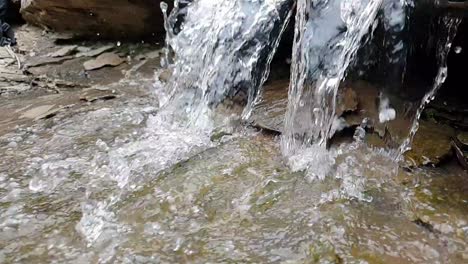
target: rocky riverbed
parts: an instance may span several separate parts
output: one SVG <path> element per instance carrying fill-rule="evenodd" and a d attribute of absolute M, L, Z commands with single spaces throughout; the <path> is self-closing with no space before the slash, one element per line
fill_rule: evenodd
<path fill-rule="evenodd" d="M 456 111 L 433 104 L 426 113 L 408 166 L 397 166 L 387 151 L 398 135 L 392 127 L 369 127 L 366 142 L 354 142 L 344 134 L 329 148 L 336 162 L 326 180 L 317 180 L 302 172 L 293 172 L 285 163 L 279 150 L 279 134 L 286 105 L 287 81 L 277 81 L 267 84 L 263 101 L 255 110 L 250 123 L 241 125 L 227 108 L 224 119 L 231 122 L 214 136 L 189 130 L 165 116 L 159 104 L 169 74 L 160 69 L 161 45 L 157 43 L 90 42 L 71 40 L 63 35 L 49 34 L 28 25 L 17 29 L 19 46 L 15 51 L 16 57 L 2 49 L 0 57 L 0 154 L 0 262 L 157 263 L 256 262 L 322 263 L 466 263 L 468 259 L 468 176 L 458 162 L 451 144 L 454 138 L 466 145 L 462 124 Z M 375 112 L 372 94 L 362 97 L 370 84 L 360 83 L 348 87 L 341 96 L 344 108 L 340 110 L 351 128 L 359 124 L 353 121 L 362 111 Z"/>

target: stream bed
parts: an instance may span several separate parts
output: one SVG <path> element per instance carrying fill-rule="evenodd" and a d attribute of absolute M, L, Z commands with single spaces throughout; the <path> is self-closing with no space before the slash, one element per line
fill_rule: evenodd
<path fill-rule="evenodd" d="M 465 263 L 467 259 L 468 211 L 468 179 L 465 172 L 456 165 L 449 164 L 441 168 L 425 168 L 407 172 L 399 168 L 384 150 L 369 147 L 360 141 L 343 143 L 329 151 L 335 161 L 330 175 L 323 180 L 309 177 L 307 173 L 291 171 L 282 157 L 279 138 L 241 125 L 234 125 L 229 133 L 221 133 L 217 137 L 180 128 L 164 120 L 152 97 L 133 97 L 100 102 L 63 112 L 52 118 L 21 126 L 0 138 L 0 263 L 218 263 L 222 262 L 279 263 Z"/>

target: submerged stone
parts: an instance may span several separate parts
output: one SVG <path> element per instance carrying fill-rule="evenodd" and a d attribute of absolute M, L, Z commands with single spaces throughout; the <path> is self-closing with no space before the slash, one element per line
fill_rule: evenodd
<path fill-rule="evenodd" d="M 454 130 L 451 127 L 421 120 L 419 129 L 415 137 L 412 145 L 412 149 L 405 154 L 406 159 L 412 166 L 437 165 L 448 158 L 452 155 L 451 144 L 451 138 L 454 134 Z"/>

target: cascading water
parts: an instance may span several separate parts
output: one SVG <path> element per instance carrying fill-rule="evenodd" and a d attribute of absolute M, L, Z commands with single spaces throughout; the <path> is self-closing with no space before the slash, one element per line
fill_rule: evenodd
<path fill-rule="evenodd" d="M 268 76 L 270 64 L 282 34 L 291 16 L 293 1 L 289 0 L 236 1 L 224 0 L 218 1 L 200 0 L 194 1 L 184 8 L 178 8 L 178 3 L 166 22 L 166 27 L 169 33 L 167 42 L 175 57 L 176 63 L 171 66 L 173 74 L 169 89 L 175 97 L 190 94 L 190 103 L 187 110 L 192 116 L 191 121 L 197 120 L 228 97 L 231 97 L 242 91 L 248 93 L 248 103 L 245 112 L 247 116 L 251 106 L 260 94 L 260 89 Z M 175 31 L 177 18 L 182 11 L 184 15 L 184 21 L 179 33 Z"/>
<path fill-rule="evenodd" d="M 327 159 L 323 149 L 328 139 L 333 135 L 334 125 L 337 119 L 335 115 L 336 99 L 339 86 L 346 74 L 348 68 L 361 44 L 363 37 L 371 31 L 376 19 L 377 14 L 383 1 L 379 0 L 360 1 L 352 0 L 314 1 L 308 0 L 298 0 L 297 9 L 291 80 L 289 95 L 289 101 L 282 141 L 283 153 L 290 158 L 296 155 L 302 156 L 307 149 L 312 148 L 313 156 L 323 164 Z"/>
<path fill-rule="evenodd" d="M 434 99 L 437 93 L 444 83 L 447 77 L 448 72 L 448 68 L 447 64 L 448 56 L 452 48 L 452 43 L 457 33 L 458 28 L 461 22 L 461 18 L 457 17 L 452 17 L 450 14 L 441 18 L 439 23 L 445 28 L 443 36 L 440 36 L 437 51 L 437 60 L 439 67 L 433 86 L 424 96 L 417 110 L 408 136 L 399 149 L 400 156 L 399 157 L 407 151 L 411 149 L 411 144 L 415 135 L 419 127 L 419 120 L 424 110 L 426 105 Z"/>
<path fill-rule="evenodd" d="M 466 263 L 468 232 L 466 210 L 466 174 L 462 169 L 451 172 L 425 169 L 405 177 L 405 185 L 391 177 L 394 162 L 385 151 L 371 148 L 365 142 L 367 119 L 355 130 L 354 141 L 324 150 L 325 141 L 333 134 L 336 93 L 356 52 L 368 32 L 372 32 L 377 11 L 384 0 L 299 0 L 294 57 L 288 132 L 283 139 L 283 149 L 289 156 L 293 169 L 304 168 L 316 175 L 294 173 L 282 161 L 277 140 L 269 135 L 254 130 L 223 127 L 234 135 L 212 140 L 215 123 L 208 114 L 225 98 L 238 91 L 248 91 L 249 107 L 261 94 L 261 86 L 268 74 L 268 68 L 295 1 L 277 0 L 181 0 L 167 17 L 168 45 L 165 62 L 174 75 L 167 85 L 133 76 L 115 85 L 123 95 L 114 100 L 84 104 L 63 110 L 46 120 L 39 120 L 0 137 L 0 263 L 7 263 L 304 263 L 312 262 L 329 263 Z M 434 90 L 424 99 L 431 98 L 446 75 L 446 57 L 458 20 L 443 18 L 449 27 L 448 40 L 441 47 L 441 67 Z M 400 40 L 391 40 L 388 45 L 395 47 L 390 60 L 400 63 Z M 144 89 L 151 82 L 164 98 L 157 108 L 151 89 Z M 388 22 L 398 36 L 403 19 Z M 310 184 L 308 176 L 332 176 Z M 405 5 L 394 5 L 390 12 L 402 17 L 398 10 Z M 388 110 L 390 102 L 384 99 L 381 108 Z M 61 96 L 53 94 L 49 100 L 57 100 Z"/>
<path fill-rule="evenodd" d="M 137 188 L 135 183 L 141 180 L 136 176 L 143 170 L 151 168 L 153 173 L 157 173 L 214 145 L 209 139 L 217 123 L 213 109 L 234 91 L 244 90 L 248 91 L 249 105 L 257 98 L 261 86 L 268 76 L 268 68 L 291 14 L 293 1 L 288 0 L 242 1 L 220 1 L 200 0 L 189 3 L 189 1 L 176 2 L 175 7 L 169 16 L 165 13 L 168 45 L 164 63 L 172 72 L 172 76 L 167 85 L 157 84 L 155 88 L 163 91 L 158 94 L 160 102 L 160 108 L 157 113 L 148 117 L 146 132 L 133 142 L 106 151 L 108 154 L 91 166 L 99 169 L 88 174 L 106 175 L 115 181 L 118 188 L 102 200 L 89 199 L 81 204 L 83 215 L 75 229 L 86 239 L 90 246 L 96 246 L 104 239 L 117 239 L 118 228 L 124 228 L 115 224 L 113 209 Z M 44 177 L 36 177 L 30 184 L 31 189 L 39 192 L 50 187 Z M 224 118 L 221 122 L 224 130 L 229 129 L 225 124 Z M 167 10 L 167 5 L 162 4 L 164 14 Z M 184 23 L 178 20 L 179 16 L 184 16 Z M 109 162 L 103 166 L 98 165 Z"/>
<path fill-rule="evenodd" d="M 295 150 L 313 143 L 323 146 L 333 133 L 332 129 L 335 118 L 336 97 L 340 83 L 343 79 L 350 64 L 360 46 L 363 36 L 369 32 L 375 20 L 382 2 L 381 0 L 363 1 L 342 0 L 330 1 L 318 1 L 300 0 L 298 4 L 295 44 L 293 55 L 293 65 L 289 95 L 289 102 L 285 125 L 285 134 L 283 138 L 283 149 L 287 155 L 293 154 Z"/>

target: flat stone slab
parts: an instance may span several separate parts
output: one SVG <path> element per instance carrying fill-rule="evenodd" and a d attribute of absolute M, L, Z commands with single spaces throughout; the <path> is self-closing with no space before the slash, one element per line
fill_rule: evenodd
<path fill-rule="evenodd" d="M 99 69 L 106 66 L 117 66 L 125 62 L 125 59 L 120 58 L 116 53 L 108 52 L 100 55 L 95 59 L 90 60 L 85 62 L 83 65 L 85 69 L 85 70 L 89 71 Z"/>

